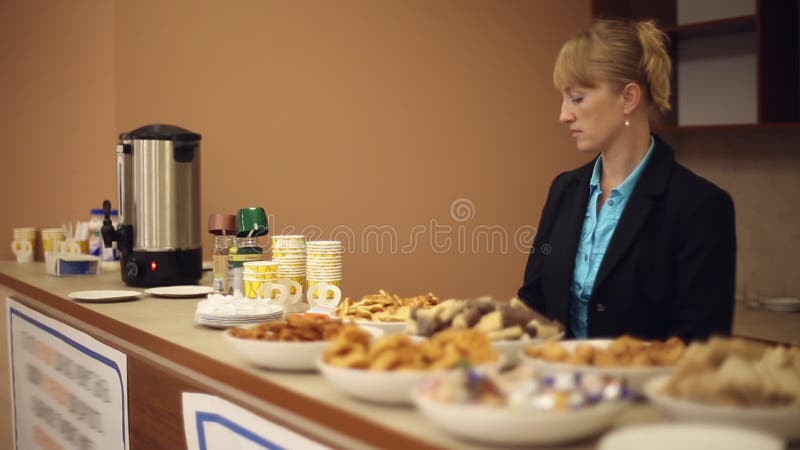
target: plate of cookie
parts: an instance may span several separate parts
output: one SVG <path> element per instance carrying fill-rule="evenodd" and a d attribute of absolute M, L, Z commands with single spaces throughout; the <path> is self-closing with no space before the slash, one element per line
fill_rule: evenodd
<path fill-rule="evenodd" d="M 427 337 L 446 329 L 475 329 L 486 333 L 495 349 L 503 355 L 505 361 L 509 364 L 517 363 L 519 351 L 526 345 L 558 340 L 564 336 L 564 331 L 560 324 L 549 320 L 537 313 L 516 297 L 506 301 L 501 301 L 486 297 L 465 300 L 459 299 L 450 299 L 426 309 L 415 309 L 411 311 L 406 330 L 411 335 Z"/>
<path fill-rule="evenodd" d="M 687 349 L 680 338 L 671 338 L 666 341 L 644 341 L 628 336 L 623 336 L 614 340 L 606 339 L 574 340 L 528 345 L 520 352 L 520 358 L 523 363 L 547 373 L 572 372 L 579 371 L 583 373 L 619 377 L 626 379 L 629 388 L 640 394 L 646 382 L 652 378 L 671 373 Z"/>
<path fill-rule="evenodd" d="M 680 421 L 723 423 L 729 426 L 756 429 L 790 440 L 800 439 L 800 373 L 800 346 L 791 346 L 771 344 L 739 338 L 714 337 L 708 341 L 692 343 L 673 373 L 649 381 L 644 388 L 644 392 L 652 403 L 668 417 Z"/>

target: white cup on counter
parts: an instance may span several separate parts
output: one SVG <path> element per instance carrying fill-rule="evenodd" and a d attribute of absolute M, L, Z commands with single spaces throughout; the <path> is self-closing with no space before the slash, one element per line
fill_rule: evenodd
<path fill-rule="evenodd" d="M 33 261 L 33 244 L 27 239 L 14 239 L 11 243 L 11 249 L 13 253 L 14 253 L 18 263 L 27 263 Z"/>
<path fill-rule="evenodd" d="M 341 299 L 342 293 L 340 287 L 333 283 L 319 282 L 313 283 L 309 283 L 309 285 L 307 292 L 307 298 L 310 305 L 318 305 L 328 307 L 335 309 Z"/>

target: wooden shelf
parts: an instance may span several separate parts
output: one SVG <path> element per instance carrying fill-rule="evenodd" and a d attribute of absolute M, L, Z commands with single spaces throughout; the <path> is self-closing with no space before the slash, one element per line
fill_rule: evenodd
<path fill-rule="evenodd" d="M 757 28 L 757 24 L 758 20 L 756 15 L 741 16 L 709 21 L 699 22 L 673 26 L 664 27 L 663 31 L 673 37 L 677 37 L 681 39 L 704 37 L 740 33 L 755 32 Z"/>
<path fill-rule="evenodd" d="M 657 133 L 673 133 L 692 132 L 715 131 L 740 130 L 751 130 L 755 131 L 762 130 L 791 129 L 796 129 L 800 130 L 800 122 L 766 122 L 762 123 L 742 124 L 726 124 L 694 125 L 680 126 L 672 125 L 654 126 L 653 131 Z"/>
<path fill-rule="evenodd" d="M 597 17 L 637 20 L 654 18 L 670 39 L 669 51 L 673 66 L 671 81 L 673 109 L 666 115 L 657 130 L 675 132 L 713 130 L 755 130 L 784 128 L 789 129 L 798 128 L 800 120 L 800 5 L 797 1 L 761 0 L 754 2 L 754 7 L 726 8 L 723 2 L 695 3 L 680 16 L 684 23 L 677 25 L 679 0 L 592 0 L 592 14 Z M 725 17 L 726 12 L 735 16 Z"/>

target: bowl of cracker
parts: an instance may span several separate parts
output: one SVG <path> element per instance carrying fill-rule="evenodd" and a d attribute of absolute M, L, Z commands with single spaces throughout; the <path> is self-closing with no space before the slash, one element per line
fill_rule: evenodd
<path fill-rule="evenodd" d="M 432 373 L 450 370 L 462 365 L 476 366 L 498 364 L 500 357 L 490 344 L 485 334 L 474 330 L 452 330 L 423 341 L 415 340 L 404 334 L 389 335 L 371 342 L 367 341 L 354 342 L 343 337 L 334 340 L 317 361 L 317 365 L 323 376 L 344 393 L 357 399 L 386 404 L 411 404 L 411 390 L 425 377 Z"/>

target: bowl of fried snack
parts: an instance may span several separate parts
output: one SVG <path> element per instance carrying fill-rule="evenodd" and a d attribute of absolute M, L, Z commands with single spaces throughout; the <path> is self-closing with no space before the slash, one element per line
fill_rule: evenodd
<path fill-rule="evenodd" d="M 686 346 L 680 338 L 673 337 L 665 341 L 646 341 L 625 335 L 613 340 L 605 339 L 571 340 L 526 346 L 520 354 L 521 362 L 546 372 L 562 372 L 579 370 L 584 373 L 620 377 L 626 380 L 630 389 L 639 394 L 645 383 L 652 378 L 670 373 L 686 351 Z"/>
<path fill-rule="evenodd" d="M 378 327 L 384 330 L 385 334 L 391 334 L 400 333 L 404 331 L 412 309 L 428 309 L 440 303 L 435 295 L 431 293 L 410 297 L 401 297 L 395 294 L 391 294 L 384 290 L 380 290 L 377 294 L 366 295 L 360 299 L 346 298 L 337 305 L 336 315 L 343 319 L 351 319 L 363 324 Z"/>
<path fill-rule="evenodd" d="M 386 404 L 410 404 L 410 390 L 426 376 L 433 372 L 450 370 L 461 365 L 499 365 L 500 356 L 491 346 L 485 334 L 476 330 L 450 330 L 438 334 L 424 341 L 415 340 L 404 334 L 388 335 L 373 341 L 366 339 L 355 341 L 344 336 L 333 341 L 318 361 L 318 366 L 322 374 L 341 391 L 357 399 Z"/>
<path fill-rule="evenodd" d="M 433 374 L 422 381 L 412 393 L 413 401 L 426 418 L 445 431 L 458 437 L 491 445 L 551 445 L 576 440 L 600 433 L 609 426 L 626 405 L 629 394 L 622 379 L 576 373 L 541 374 L 529 366 L 519 365 L 513 369 L 504 371 L 472 369 Z"/>
<path fill-rule="evenodd" d="M 739 338 L 712 337 L 709 341 L 691 343 L 685 355 L 672 374 L 654 379 L 646 384 L 644 392 L 654 405 L 668 416 L 676 420 L 722 423 L 738 427 L 746 427 L 756 429 L 790 440 L 800 439 L 800 347 L 771 344 Z"/>
<path fill-rule="evenodd" d="M 451 329 L 475 329 L 485 332 L 491 341 L 494 348 L 503 355 L 505 363 L 512 364 L 517 362 L 519 352 L 525 345 L 561 339 L 564 334 L 563 327 L 557 322 L 553 322 L 538 314 L 519 299 L 513 298 L 509 301 L 499 301 L 487 297 L 466 300 L 456 299 L 447 300 L 427 309 L 415 308 L 411 310 L 410 319 L 405 331 L 413 336 L 430 336 L 442 330 Z"/>
<path fill-rule="evenodd" d="M 253 365 L 272 369 L 297 371 L 316 370 L 315 362 L 333 340 L 339 338 L 357 341 L 374 339 L 383 335 L 383 330 L 370 327 L 364 327 L 336 319 L 320 316 L 305 316 L 301 314 L 293 314 L 282 320 L 263 323 L 248 327 L 237 327 L 228 329 L 223 335 L 237 353 L 245 360 Z"/>

